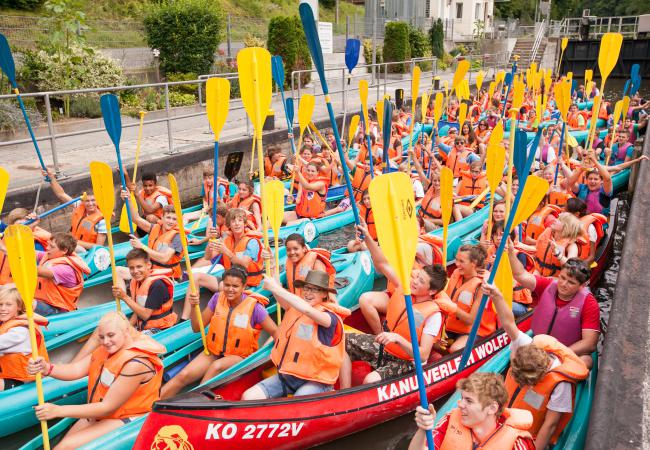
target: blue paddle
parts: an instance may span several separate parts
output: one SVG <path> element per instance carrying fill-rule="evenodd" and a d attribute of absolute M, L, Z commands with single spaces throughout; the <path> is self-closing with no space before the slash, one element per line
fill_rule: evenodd
<path fill-rule="evenodd" d="M 527 133 L 519 129 L 516 130 L 515 141 L 514 155 L 513 164 L 515 168 L 518 178 L 522 174 L 525 169 L 526 160 L 527 156 L 527 140 L 516 135 L 522 133 Z"/>
<path fill-rule="evenodd" d="M 351 82 L 351 75 L 353 70 L 358 63 L 360 48 L 360 41 L 357 39 L 349 39 L 346 41 L 345 56 L 345 62 L 348 69 L 349 75 L 347 81 L 343 86 L 344 92 L 344 97 L 347 101 L 347 94 L 346 96 L 347 87 Z M 345 131 L 347 111 L 347 104 L 344 107 L 344 115 L 342 123 L 341 134 L 343 136 L 345 136 Z"/>
<path fill-rule="evenodd" d="M 630 97 L 634 96 L 638 91 L 640 87 L 641 83 L 640 68 L 639 64 L 634 64 L 631 69 L 631 80 Z"/>
<path fill-rule="evenodd" d="M 285 113 L 285 118 L 287 123 L 289 138 L 291 145 L 292 153 L 294 156 L 296 152 L 293 134 L 293 128 L 292 124 L 293 120 L 289 118 L 289 114 L 287 104 L 288 98 L 285 102 L 284 88 L 285 78 L 285 72 L 282 57 L 277 55 L 271 57 L 272 72 L 272 76 L 280 91 Z M 293 115 L 293 98 L 291 103 L 292 117 Z"/>
<path fill-rule="evenodd" d="M 507 101 L 511 88 L 514 76 L 516 72 L 516 59 L 513 63 L 512 72 L 506 73 L 504 81 L 507 87 L 505 96 L 503 102 L 503 106 L 501 114 L 501 118 L 503 119 L 505 114 Z"/>
<path fill-rule="evenodd" d="M 493 285 L 497 272 L 508 239 L 504 238 L 509 235 L 516 218 L 520 220 L 522 215 L 519 206 L 523 196 L 526 183 L 529 179 L 528 175 L 534 159 L 535 151 L 538 145 L 541 135 L 541 128 L 537 132 L 532 144 L 529 149 L 524 168 L 521 174 L 519 174 L 520 185 L 509 213 L 502 239 L 495 255 L 495 259 L 487 282 Z M 483 294 L 479 307 L 478 312 L 473 324 L 464 349 L 458 369 L 458 373 L 462 372 L 465 367 L 472 352 L 483 313 L 486 307 L 488 296 Z M 546 189 L 542 188 L 544 183 L 548 189 L 548 183 L 540 178 L 533 176 L 535 189 L 530 189 L 526 190 L 527 196 L 531 194 L 531 199 L 527 197 L 522 208 L 534 210 L 539 202 L 535 203 L 536 198 L 541 199 L 546 193 Z M 527 135 L 524 131 L 519 131 L 516 135 L 516 140 L 522 140 L 526 141 Z"/>
<path fill-rule="evenodd" d="M 27 220 L 24 224 L 29 225 L 39 220 L 49 216 L 54 213 L 71 205 L 82 200 L 85 196 L 85 192 L 84 195 L 74 198 L 49 210 L 38 215 L 36 219 L 31 219 Z"/>
<path fill-rule="evenodd" d="M 13 57 L 6 37 L 2 34 L 0 34 L 0 68 L 6 75 L 10 83 L 17 98 L 25 122 L 40 163 L 41 169 L 46 172 L 47 170 L 43 159 L 28 116 L 23 102 L 18 89 L 15 74 L 15 66 Z M 50 181 L 46 175 L 45 180 Z"/>
<path fill-rule="evenodd" d="M 389 148 L 391 140 L 392 126 L 392 119 L 393 107 L 392 102 L 388 100 L 384 100 L 383 123 L 383 143 L 384 147 L 383 152 L 383 159 L 386 163 L 384 167 L 383 173 L 388 173 L 388 156 Z"/>
<path fill-rule="evenodd" d="M 117 97 L 113 94 L 105 94 L 100 97 L 100 105 L 105 125 L 106 130 L 111 140 L 115 146 L 122 189 L 127 190 L 124 173 L 120 150 L 119 148 L 122 128 L 119 104 Z M 130 234 L 134 234 L 133 223 L 131 216 L 130 201 L 128 196 L 125 200 Z"/>
<path fill-rule="evenodd" d="M 354 196 L 349 171 L 345 161 L 345 156 L 341 144 L 341 139 L 331 103 L 327 82 L 324 72 L 324 64 L 321 45 L 315 23 L 313 11 L 310 5 L 305 3 L 301 3 L 299 9 L 301 20 L 314 65 L 318 71 L 319 77 L 326 103 L 331 125 L 333 130 L 340 159 L 342 166 L 348 192 L 351 200 L 351 204 L 356 224 L 360 223 L 359 213 Z"/>

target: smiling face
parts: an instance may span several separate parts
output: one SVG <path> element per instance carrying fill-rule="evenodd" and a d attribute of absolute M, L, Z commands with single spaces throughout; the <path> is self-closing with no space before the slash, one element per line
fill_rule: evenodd
<path fill-rule="evenodd" d="M 155 190 L 157 185 L 155 181 L 151 180 L 146 180 L 142 182 L 143 190 L 146 196 L 148 196 L 152 194 Z"/>
<path fill-rule="evenodd" d="M 469 253 L 465 251 L 459 251 L 456 256 L 456 266 L 460 274 L 464 277 L 470 277 L 475 275 L 477 266 L 476 263 L 472 262 L 470 258 Z"/>
<path fill-rule="evenodd" d="M 134 258 L 127 261 L 127 266 L 132 277 L 136 282 L 141 282 L 146 279 L 149 275 L 152 269 L 152 264 L 151 262 L 141 258 Z"/>
<path fill-rule="evenodd" d="M 493 214 L 493 221 L 501 221 L 505 220 L 505 205 L 504 203 L 501 203 L 494 205 Z"/>
<path fill-rule="evenodd" d="M 111 322 L 100 324 L 97 329 L 98 339 L 104 347 L 108 354 L 112 355 L 124 347 L 127 343 L 127 335 L 125 330 L 120 328 L 115 321 L 111 321 Z"/>
<path fill-rule="evenodd" d="M 586 183 L 589 190 L 592 191 L 599 190 L 602 186 L 602 179 L 599 174 L 598 172 L 592 171 L 587 175 L 586 179 Z"/>
<path fill-rule="evenodd" d="M 318 169 L 313 165 L 311 164 L 306 167 L 306 179 L 309 181 L 315 180 L 318 176 Z"/>
<path fill-rule="evenodd" d="M 230 219 L 229 223 L 229 227 L 232 233 L 237 235 L 241 235 L 245 232 L 245 228 L 246 222 L 245 218 L 239 216 L 235 216 Z"/>
<path fill-rule="evenodd" d="M 18 303 L 15 298 L 10 295 L 3 295 L 0 299 L 0 322 L 4 323 L 16 317 L 20 312 Z"/>
<path fill-rule="evenodd" d="M 303 299 L 313 305 L 318 303 L 325 302 L 329 296 L 328 291 L 324 290 L 319 287 L 308 284 L 305 284 L 301 289 Z"/>
<path fill-rule="evenodd" d="M 486 407 L 483 407 L 479 399 L 478 395 L 465 391 L 461 391 L 461 397 L 458 401 L 458 407 L 461 413 L 461 423 L 465 426 L 469 428 L 475 427 L 484 422 L 496 413 L 498 406 L 496 402 L 494 402 Z"/>
<path fill-rule="evenodd" d="M 249 185 L 245 183 L 240 183 L 238 186 L 238 190 L 240 197 L 240 199 L 245 199 L 249 197 L 252 194 Z"/>
<path fill-rule="evenodd" d="M 168 212 L 163 214 L 162 219 L 163 230 L 166 231 L 173 229 L 177 224 L 177 217 L 175 213 Z"/>
<path fill-rule="evenodd" d="M 291 240 L 286 242 L 285 246 L 287 257 L 292 263 L 297 264 L 306 254 L 308 249 L 297 241 Z"/>
<path fill-rule="evenodd" d="M 229 303 L 236 303 L 241 300 L 245 285 L 240 278 L 232 276 L 225 276 L 223 280 L 223 292 L 226 299 Z"/>
<path fill-rule="evenodd" d="M 412 295 L 417 296 L 422 296 L 429 295 L 431 292 L 430 286 L 431 278 L 424 270 L 420 269 L 415 269 L 411 271 L 410 286 Z"/>
<path fill-rule="evenodd" d="M 82 200 L 82 204 L 83 204 L 85 209 L 88 214 L 92 214 L 96 212 L 98 208 L 97 209 L 97 205 L 95 197 L 93 194 L 86 194 L 85 199 Z"/>

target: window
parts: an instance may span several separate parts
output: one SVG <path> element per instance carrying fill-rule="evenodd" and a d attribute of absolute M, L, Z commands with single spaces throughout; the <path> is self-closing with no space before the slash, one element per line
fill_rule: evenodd
<path fill-rule="evenodd" d="M 475 6 L 475 20 L 479 20 L 483 19 L 481 17 L 480 10 L 481 12 L 481 5 L 482 4 L 478 3 Z"/>
<path fill-rule="evenodd" d="M 463 3 L 456 3 L 456 19 L 462 19 L 463 13 Z"/>

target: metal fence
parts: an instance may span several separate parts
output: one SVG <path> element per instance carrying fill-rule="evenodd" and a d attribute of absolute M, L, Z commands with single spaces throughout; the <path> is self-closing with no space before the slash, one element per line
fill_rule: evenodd
<path fill-rule="evenodd" d="M 159 123 L 166 123 L 168 148 L 166 153 L 171 154 L 179 152 L 173 145 L 174 140 L 172 123 L 177 120 L 206 116 L 203 109 L 188 112 L 182 111 L 172 111 L 170 104 L 170 88 L 182 85 L 198 86 L 199 105 L 203 103 L 203 85 L 208 78 L 217 76 L 235 81 L 238 73 L 203 75 L 196 80 L 76 90 L 29 93 L 20 94 L 24 99 L 35 99 L 44 104 L 47 132 L 36 137 L 39 142 L 49 142 L 52 153 L 52 158 L 57 175 L 61 174 L 57 144 L 57 139 L 75 136 L 82 136 L 104 131 L 103 124 L 97 121 L 97 127 L 75 131 L 63 132 L 56 129 L 51 106 L 52 100 L 65 97 L 91 94 L 95 95 L 109 92 L 118 93 L 122 91 L 135 91 L 154 88 L 161 90 L 164 101 L 164 113 L 163 117 L 144 120 L 145 125 Z M 422 58 L 400 62 L 375 64 L 368 64 L 356 67 L 354 79 L 366 78 L 374 69 L 375 76 L 369 82 L 370 92 L 376 92 L 377 99 L 388 93 L 388 89 L 401 83 L 410 86 L 412 69 L 417 64 L 424 67 L 421 77 L 422 90 L 427 89 L 427 82 L 431 83 L 434 76 L 441 75 L 435 58 Z M 350 94 L 358 89 L 358 83 L 352 83 L 347 89 L 347 75 L 345 66 L 325 69 L 331 96 L 340 94 L 339 112 L 347 111 Z M 506 67 L 508 62 L 507 52 L 495 54 L 473 55 L 465 57 L 474 63 L 469 75 L 470 83 L 475 72 L 482 68 L 486 73 L 486 79 L 490 79 L 497 71 Z M 302 73 L 311 72 L 313 80 L 318 80 L 316 71 L 295 71 L 290 75 L 292 89 L 285 94 L 293 97 L 296 105 L 305 88 L 298 85 L 297 79 Z M 385 76 L 387 69 L 398 64 L 406 66 L 408 73 L 398 77 Z M 0 149 L 31 142 L 29 138 L 0 141 Z M 230 104 L 230 118 L 236 110 L 241 111 L 244 107 L 239 99 L 231 99 Z M 315 96 L 323 96 L 318 81 L 312 81 L 311 89 Z M 15 101 L 15 94 L 0 95 L 0 101 Z M 122 123 L 124 128 L 138 127 L 138 121 Z M 246 117 L 246 133 L 250 135 L 252 130 Z M 453 74 L 454 66 L 447 73 L 448 78 Z"/>
<path fill-rule="evenodd" d="M 560 21 L 551 21 L 549 29 L 549 37 L 566 37 L 577 38 L 587 34 L 589 39 L 598 39 L 604 34 L 610 32 L 620 33 L 627 38 L 636 38 L 638 33 L 639 16 L 627 16 L 595 17 L 592 16 L 584 18 L 566 18 Z M 583 24 L 583 19 L 587 20 Z M 588 24 L 588 28 L 584 27 Z"/>

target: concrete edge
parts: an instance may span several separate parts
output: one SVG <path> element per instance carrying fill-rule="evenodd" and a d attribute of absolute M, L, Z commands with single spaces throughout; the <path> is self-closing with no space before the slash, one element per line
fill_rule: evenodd
<path fill-rule="evenodd" d="M 627 450 L 647 448 L 650 419 L 646 410 L 650 396 L 650 304 L 647 297 L 650 290 L 650 280 L 647 263 L 650 259 L 650 235 L 647 228 L 647 221 L 650 208 L 650 167 L 645 162 L 639 169 L 635 192 L 628 219 L 628 223 L 615 293 L 611 308 L 608 329 L 605 339 L 603 355 L 600 361 L 598 378 L 585 449 L 596 450 Z M 650 156 L 650 132 L 647 132 L 642 153 Z"/>

